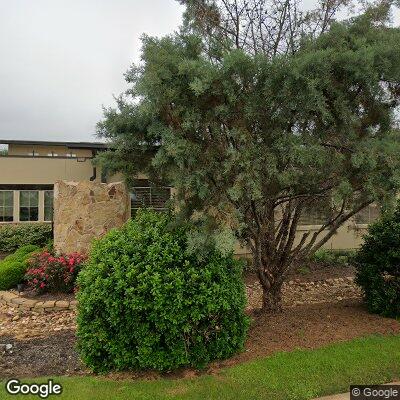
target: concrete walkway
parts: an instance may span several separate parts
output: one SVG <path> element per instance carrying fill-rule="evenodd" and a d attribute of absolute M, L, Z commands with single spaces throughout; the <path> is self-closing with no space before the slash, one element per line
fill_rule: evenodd
<path fill-rule="evenodd" d="M 342 393 L 344 394 L 339 394 L 315 399 L 313 400 L 349 400 L 350 398 L 350 393 Z M 400 382 L 394 382 L 393 383 L 389 383 L 386 385 L 400 385 Z"/>

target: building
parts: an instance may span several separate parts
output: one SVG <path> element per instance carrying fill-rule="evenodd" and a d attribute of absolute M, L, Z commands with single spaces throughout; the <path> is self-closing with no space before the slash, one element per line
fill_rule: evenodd
<path fill-rule="evenodd" d="M 0 150 L 0 225 L 22 223 L 51 223 L 53 219 L 53 187 L 56 180 L 76 181 L 115 182 L 121 177 L 108 177 L 97 167 L 91 162 L 97 153 L 109 149 L 106 143 L 37 141 L 9 140 L 0 140 L 0 145 L 6 146 L 5 150 Z M 325 247 L 332 249 L 343 249 L 356 248 L 361 244 L 367 225 L 377 217 L 377 209 L 371 206 L 360 213 L 354 218 L 339 229 L 336 235 L 331 238 Z M 139 179 L 131 195 L 131 213 L 143 206 L 149 207 L 159 210 L 165 209 L 166 203 L 171 195 L 171 188 L 166 187 L 160 188 L 151 187 L 146 179 Z M 314 231 L 320 228 L 323 218 L 322 212 L 314 211 L 302 217 L 302 225 L 298 228 L 299 236 L 306 230 Z M 239 254 L 248 254 L 248 250 L 239 247 L 235 250 Z"/>

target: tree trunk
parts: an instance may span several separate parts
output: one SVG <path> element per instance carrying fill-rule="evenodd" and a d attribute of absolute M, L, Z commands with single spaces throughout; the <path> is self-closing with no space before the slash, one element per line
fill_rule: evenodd
<path fill-rule="evenodd" d="M 282 311 L 282 298 L 281 285 L 274 285 L 269 289 L 263 287 L 262 310 L 262 312 L 269 313 L 278 313 Z"/>

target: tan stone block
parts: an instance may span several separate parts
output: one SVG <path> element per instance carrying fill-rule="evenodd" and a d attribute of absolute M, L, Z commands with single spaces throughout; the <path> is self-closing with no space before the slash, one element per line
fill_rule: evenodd
<path fill-rule="evenodd" d="M 9 301 L 14 298 L 20 297 L 17 294 L 9 292 L 2 292 L 2 298 L 8 302 Z"/>
<path fill-rule="evenodd" d="M 38 301 L 39 300 L 26 299 L 23 305 L 25 306 L 34 307 Z"/>
<path fill-rule="evenodd" d="M 11 303 L 19 305 L 24 303 L 26 300 L 26 299 L 19 297 L 14 297 L 16 298 L 12 298 L 11 301 L 10 299 Z"/>
<path fill-rule="evenodd" d="M 55 301 L 45 301 L 42 307 L 46 309 L 46 308 L 50 308 L 55 306 Z"/>
<path fill-rule="evenodd" d="M 70 304 L 70 302 L 68 301 L 56 301 L 55 306 L 61 308 L 68 308 Z"/>

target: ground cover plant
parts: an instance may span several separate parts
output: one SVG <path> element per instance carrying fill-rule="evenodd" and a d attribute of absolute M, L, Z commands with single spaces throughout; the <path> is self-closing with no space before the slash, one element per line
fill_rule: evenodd
<path fill-rule="evenodd" d="M 236 399 L 241 400 L 255 399 L 274 400 L 308 400 L 319 396 L 348 391 L 351 384 L 375 384 L 393 381 L 400 376 L 400 336 L 374 336 L 335 344 L 315 350 L 303 350 L 281 353 L 223 370 L 216 375 L 204 375 L 193 378 L 144 380 L 113 380 L 108 378 L 90 377 L 54 377 L 55 382 L 63 384 L 63 394 L 58 397 L 62 400 L 84 400 L 94 398 L 100 400 L 179 399 L 204 400 Z M 6 399 L 34 399 L 29 396 L 7 396 L 4 391 L 4 385 L 1 385 L 0 394 Z M 46 382 L 46 379 L 35 379 L 34 382 L 41 381 Z M 23 382 L 30 381 L 23 378 Z"/>
<path fill-rule="evenodd" d="M 188 227 L 171 227 L 172 217 L 166 214 L 142 210 L 122 228 L 113 230 L 103 238 L 95 242 L 88 261 L 78 278 L 78 347 L 83 360 L 87 365 L 96 371 L 135 369 L 171 370 L 184 366 L 202 367 L 212 360 L 227 358 L 242 349 L 249 321 L 244 312 L 246 300 L 241 263 L 230 254 L 225 256 L 211 247 L 200 258 L 197 254 L 189 252 L 187 242 Z"/>
<path fill-rule="evenodd" d="M 28 261 L 31 256 L 36 252 L 40 250 L 38 246 L 32 245 L 27 245 L 21 247 L 14 253 L 8 256 L 1 261 L 0 262 L 0 290 L 7 290 L 15 287 L 24 281 L 24 276 L 26 271 L 28 267 Z"/>
<path fill-rule="evenodd" d="M 5 225 L 0 228 L 0 253 L 5 253 L 12 252 L 18 249 L 19 247 L 27 245 L 35 245 L 41 247 L 43 247 L 51 241 L 52 237 L 52 228 L 51 224 L 19 224 L 15 225 Z"/>
<path fill-rule="evenodd" d="M 360 249 L 356 257 L 356 264 L 357 268 L 356 281 L 361 287 L 363 291 L 366 304 L 368 308 L 371 312 L 390 317 L 400 317 L 400 203 L 393 215 L 389 214 L 384 216 L 378 221 L 368 227 L 368 232 Z"/>
<path fill-rule="evenodd" d="M 34 254 L 28 261 L 28 269 L 24 277 L 30 287 L 38 293 L 55 292 L 71 293 L 74 291 L 77 277 L 82 265 L 87 258 L 83 255 L 78 253 L 74 253 L 67 255 L 59 255 L 57 256 L 46 250 L 42 252 Z"/>

